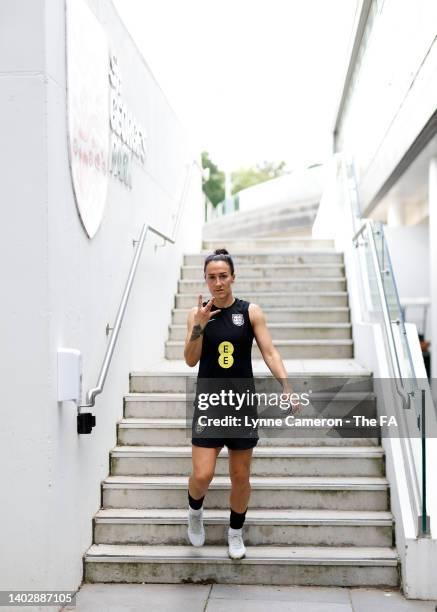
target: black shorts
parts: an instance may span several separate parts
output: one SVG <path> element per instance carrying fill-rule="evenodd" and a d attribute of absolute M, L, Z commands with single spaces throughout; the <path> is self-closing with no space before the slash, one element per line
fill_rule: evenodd
<path fill-rule="evenodd" d="M 221 448 L 226 445 L 228 449 L 235 450 L 247 450 L 255 447 L 258 442 L 258 438 L 192 438 L 192 445 L 207 448 Z"/>

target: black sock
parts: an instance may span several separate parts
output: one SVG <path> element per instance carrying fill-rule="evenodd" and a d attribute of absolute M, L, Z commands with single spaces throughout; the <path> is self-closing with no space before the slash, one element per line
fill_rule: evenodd
<path fill-rule="evenodd" d="M 242 528 L 244 523 L 247 510 L 242 513 L 238 513 L 232 510 L 232 508 L 231 507 L 230 514 L 230 527 L 233 529 L 240 529 Z"/>
<path fill-rule="evenodd" d="M 188 494 L 189 506 L 194 510 L 199 510 L 202 506 L 204 498 L 204 496 L 201 498 L 197 500 L 191 497 L 191 496 L 188 490 Z"/>

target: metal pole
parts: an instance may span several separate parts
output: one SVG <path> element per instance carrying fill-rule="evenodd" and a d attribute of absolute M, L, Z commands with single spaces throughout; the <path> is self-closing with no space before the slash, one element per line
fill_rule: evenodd
<path fill-rule="evenodd" d="M 422 455 L 422 532 L 425 533 L 426 531 L 426 466 L 426 440 L 425 433 L 426 435 L 425 412 L 425 390 L 422 389 Z"/>
<path fill-rule="evenodd" d="M 424 536 L 430 535 L 429 517 L 427 515 L 427 501 L 426 496 L 427 492 L 426 485 L 426 424 L 425 417 L 426 413 L 425 408 L 426 398 L 425 393 L 425 389 L 422 389 L 421 432 L 422 460 L 422 514 L 419 518 L 419 535 Z"/>

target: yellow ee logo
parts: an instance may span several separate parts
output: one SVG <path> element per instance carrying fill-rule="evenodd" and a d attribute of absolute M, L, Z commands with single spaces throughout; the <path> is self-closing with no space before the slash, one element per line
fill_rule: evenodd
<path fill-rule="evenodd" d="M 232 354 L 234 351 L 234 347 L 230 341 L 224 341 L 219 344 L 218 350 L 220 354 L 218 361 L 219 365 L 223 368 L 229 368 L 233 365 L 234 361 Z"/>

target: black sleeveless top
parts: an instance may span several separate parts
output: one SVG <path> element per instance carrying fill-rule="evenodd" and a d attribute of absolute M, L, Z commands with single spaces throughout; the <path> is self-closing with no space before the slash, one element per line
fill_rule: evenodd
<path fill-rule="evenodd" d="M 203 334 L 202 349 L 198 373 L 198 378 L 232 378 L 247 379 L 253 377 L 251 354 L 254 334 L 249 315 L 249 302 L 236 298 L 231 306 L 220 309 L 213 304 L 211 311 L 220 310 L 218 314 L 210 319 L 206 326 Z"/>
<path fill-rule="evenodd" d="M 258 439 L 258 427 L 246 426 L 244 417 L 257 417 L 257 404 L 251 395 L 255 390 L 251 359 L 251 354 L 254 334 L 249 315 L 249 302 L 235 298 L 233 304 L 226 308 L 221 308 L 219 313 L 211 318 L 204 329 L 201 354 L 198 373 L 192 423 L 193 440 L 200 437 L 219 439 L 234 438 L 247 438 Z M 243 398 L 238 410 L 229 403 L 210 404 L 204 413 L 200 407 L 199 400 L 205 393 L 209 398 L 224 391 L 238 394 Z M 237 417 L 242 420 L 236 425 L 200 426 L 198 420 L 201 413 L 211 417 Z M 220 310 L 213 305 L 211 311 Z"/>

